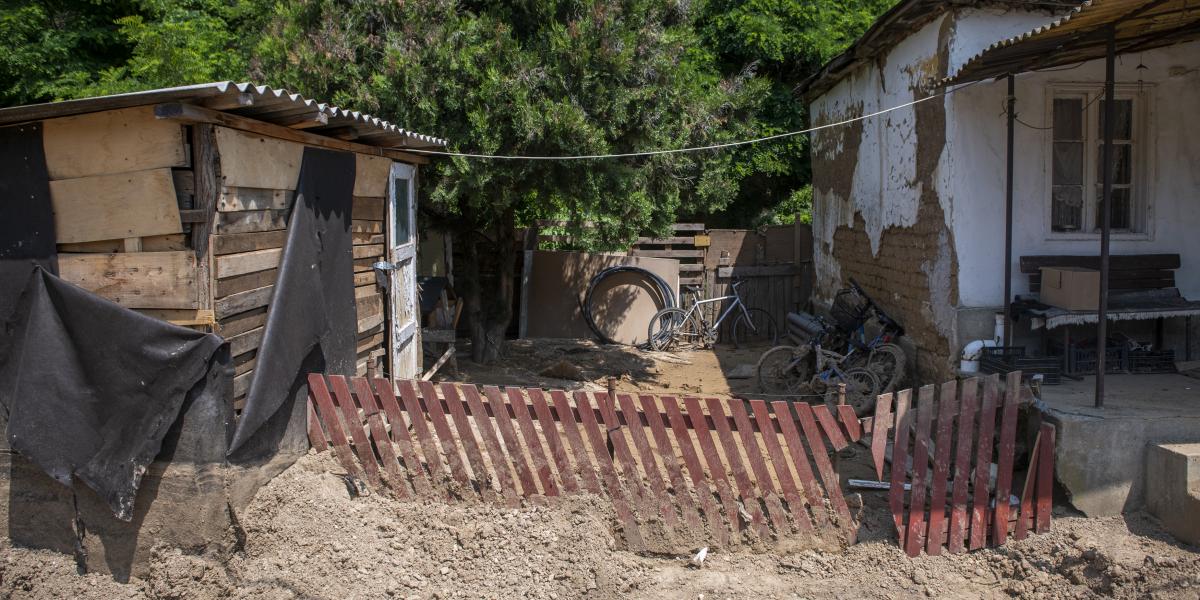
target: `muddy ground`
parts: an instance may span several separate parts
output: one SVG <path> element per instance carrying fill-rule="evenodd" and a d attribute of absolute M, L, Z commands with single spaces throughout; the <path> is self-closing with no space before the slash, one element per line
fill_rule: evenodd
<path fill-rule="evenodd" d="M 578 496 L 511 509 L 487 504 L 399 500 L 377 494 L 353 498 L 330 454 L 309 454 L 261 490 L 239 519 L 245 531 L 245 545 L 231 557 L 187 555 L 172 549 L 159 550 L 149 575 L 122 585 L 103 574 L 77 575 L 71 556 L 0 546 L 0 598 L 422 598 L 705 598 L 1094 598 L 1200 598 L 1200 549 L 1179 545 L 1149 517 L 1137 513 L 1124 518 L 1086 519 L 1059 505 L 1051 533 L 966 555 L 908 558 L 896 547 L 882 492 L 865 492 L 855 504 L 863 506 L 860 543 L 840 550 L 781 551 L 785 543 L 763 552 L 711 552 L 701 568 L 689 565 L 689 556 L 641 555 L 621 548 L 610 503 L 598 497 Z M 752 391 L 752 380 L 726 379 L 723 374 L 736 365 L 754 361 L 755 351 L 696 352 L 650 357 L 639 353 L 584 344 L 552 345 L 531 343 L 514 345 L 504 366 L 483 369 L 464 363 L 461 379 L 482 383 L 604 388 L 608 376 L 620 377 L 618 388 L 630 391 L 691 391 L 716 395 Z M 872 472 L 865 451 L 854 446 L 840 455 L 842 477 L 868 476 Z M 579 371 L 561 372 L 563 358 Z"/>

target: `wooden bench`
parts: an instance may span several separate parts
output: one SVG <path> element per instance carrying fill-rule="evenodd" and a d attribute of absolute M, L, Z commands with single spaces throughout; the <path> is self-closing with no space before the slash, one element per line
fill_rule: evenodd
<path fill-rule="evenodd" d="M 1175 270 L 1181 267 L 1180 254 L 1135 254 L 1110 256 L 1109 281 L 1109 289 L 1113 291 L 1162 289 L 1175 288 Z M 1099 269 L 1099 256 L 1046 255 L 1042 256 L 1020 256 L 1020 271 L 1029 275 L 1030 291 L 1036 293 L 1040 291 L 1041 267 L 1072 267 L 1094 269 Z"/>

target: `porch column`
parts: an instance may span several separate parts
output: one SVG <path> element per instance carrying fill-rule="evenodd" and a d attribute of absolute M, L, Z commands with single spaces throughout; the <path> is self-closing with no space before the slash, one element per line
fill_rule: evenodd
<path fill-rule="evenodd" d="M 1002 346 L 1012 346 L 1011 332 L 1012 326 L 1010 305 L 1012 297 L 1012 255 L 1013 233 L 1014 149 L 1015 105 L 1015 76 L 1010 73 L 1007 77 L 1008 90 L 1007 101 L 1007 147 L 1005 217 L 1004 288 L 1004 296 L 1002 305 L 1003 317 L 1003 335 Z"/>
<path fill-rule="evenodd" d="M 1112 204 L 1111 200 L 1113 177 L 1112 168 L 1115 109 L 1115 24 L 1107 27 L 1107 36 L 1105 84 L 1103 115 L 1104 120 L 1102 162 L 1102 196 L 1103 208 L 1101 213 L 1100 259 L 1097 342 L 1097 369 L 1094 406 L 1099 408 L 1103 406 L 1107 342 L 1107 317 L 1109 282 L 1110 244 L 1110 235 Z"/>

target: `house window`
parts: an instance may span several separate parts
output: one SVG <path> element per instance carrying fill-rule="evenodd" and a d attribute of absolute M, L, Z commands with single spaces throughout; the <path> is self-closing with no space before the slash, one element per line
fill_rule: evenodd
<path fill-rule="evenodd" d="M 1052 119 L 1050 217 L 1052 233 L 1059 234 L 1098 232 L 1102 224 L 1103 198 L 1103 136 L 1105 104 L 1102 89 L 1088 90 L 1056 90 L 1052 98 L 1051 115 Z M 1115 119 L 1113 133 L 1113 207 L 1111 225 L 1112 231 L 1119 233 L 1141 233 L 1145 231 L 1146 203 L 1139 193 L 1140 168 L 1138 111 L 1142 102 L 1137 93 L 1118 93 L 1115 102 Z"/>

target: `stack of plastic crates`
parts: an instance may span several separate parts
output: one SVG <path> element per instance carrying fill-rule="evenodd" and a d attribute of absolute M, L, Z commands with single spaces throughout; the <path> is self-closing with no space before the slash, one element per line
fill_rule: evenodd
<path fill-rule="evenodd" d="M 1062 367 L 1062 357 L 1039 357 L 1026 355 L 1025 347 L 985 347 L 980 358 L 980 368 L 982 372 L 990 374 L 1005 374 L 1015 371 L 1021 371 L 1024 379 L 1028 379 L 1035 375 L 1042 375 L 1042 382 L 1047 385 L 1056 385 L 1061 383 Z"/>

